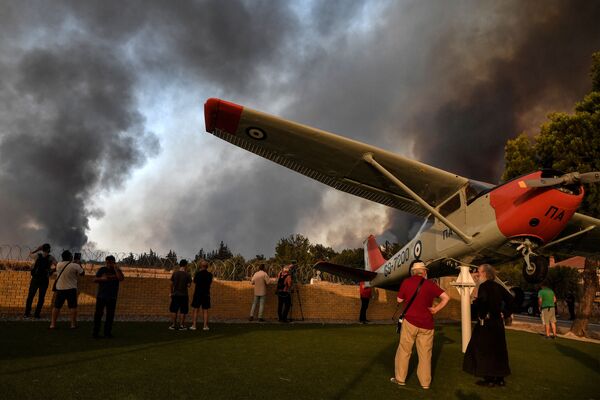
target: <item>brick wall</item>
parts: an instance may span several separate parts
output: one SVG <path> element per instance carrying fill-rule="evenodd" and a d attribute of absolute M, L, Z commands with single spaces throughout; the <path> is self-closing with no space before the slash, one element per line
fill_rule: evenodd
<path fill-rule="evenodd" d="M 350 321 L 357 320 L 360 307 L 360 301 L 358 295 L 358 286 L 342 285 L 322 282 L 312 285 L 298 285 L 304 318 L 313 320 Z M 168 307 L 170 299 L 168 295 L 170 281 L 165 278 L 137 277 L 127 276 L 121 284 L 117 306 L 117 317 L 122 319 L 150 317 L 169 317 Z M 245 319 L 248 317 L 253 297 L 253 287 L 249 281 L 214 281 L 211 290 L 211 319 L 220 320 Z M 9 316 L 22 316 L 29 284 L 30 276 L 28 272 L 14 271 L 0 271 L 0 315 Z M 375 299 L 371 301 L 368 311 L 368 319 L 373 320 L 390 320 L 396 309 L 395 293 L 380 289 L 375 289 Z M 80 279 L 79 316 L 90 317 L 94 311 L 96 287 L 92 276 L 86 275 Z M 447 307 L 438 314 L 437 319 L 460 319 L 460 304 L 457 291 L 448 285 L 453 278 L 442 278 L 440 283 L 450 296 L 451 300 Z M 277 314 L 277 299 L 274 293 L 274 284 L 269 288 L 265 308 L 265 319 L 275 319 Z M 43 314 L 48 317 L 53 294 L 51 279 L 46 298 Z M 292 318 L 296 319 L 300 317 L 298 298 L 294 294 L 293 301 Z"/>

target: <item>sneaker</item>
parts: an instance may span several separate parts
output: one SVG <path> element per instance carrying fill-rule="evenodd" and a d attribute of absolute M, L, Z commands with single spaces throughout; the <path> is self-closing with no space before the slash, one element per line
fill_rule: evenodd
<path fill-rule="evenodd" d="M 24 320 L 28 320 L 32 319 L 31 315 L 24 315 L 23 318 Z"/>
<path fill-rule="evenodd" d="M 262 318 L 259 318 L 258 320 L 259 322 L 263 322 L 266 320 Z"/>
<path fill-rule="evenodd" d="M 179 330 L 184 330 L 182 331 L 188 330 L 188 327 L 186 326 L 180 326 Z"/>
<path fill-rule="evenodd" d="M 390 382 L 391 382 L 398 385 L 403 386 L 407 385 L 406 384 L 405 382 L 398 381 L 395 377 L 391 377 L 393 378 L 390 378 Z"/>
<path fill-rule="evenodd" d="M 253 321 L 254 320 L 253 316 L 251 316 L 247 319 L 250 321 Z"/>
<path fill-rule="evenodd" d="M 189 327 L 189 331 L 190 330 L 194 331 L 197 330 L 197 328 L 193 326 Z"/>
<path fill-rule="evenodd" d="M 176 327 L 173 325 L 172 325 L 167 328 L 170 330 L 176 330 Z"/>
<path fill-rule="evenodd" d="M 551 338 L 552 339 L 556 339 L 556 335 L 552 335 Z"/>
<path fill-rule="evenodd" d="M 422 389 L 427 390 L 431 387 L 428 386 L 422 386 Z"/>
<path fill-rule="evenodd" d="M 203 327 L 203 331 L 208 331 L 209 329 L 209 327 L 207 326 L 205 327 Z"/>

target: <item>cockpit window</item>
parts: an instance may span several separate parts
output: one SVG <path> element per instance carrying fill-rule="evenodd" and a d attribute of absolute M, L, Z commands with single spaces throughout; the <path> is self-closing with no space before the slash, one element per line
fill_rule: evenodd
<path fill-rule="evenodd" d="M 445 217 L 452 213 L 460 208 L 461 204 L 460 198 L 460 194 L 458 193 L 440 207 L 439 210 L 440 214 Z"/>
<path fill-rule="evenodd" d="M 419 234 L 420 233 L 426 230 L 432 226 L 435 222 L 435 217 L 431 214 L 430 213 L 421 226 L 419 230 Z"/>
<path fill-rule="evenodd" d="M 494 185 L 487 183 L 474 180 L 469 180 L 468 184 L 466 188 L 466 195 L 467 203 L 469 203 L 476 198 L 483 194 L 488 192 L 495 187 Z"/>

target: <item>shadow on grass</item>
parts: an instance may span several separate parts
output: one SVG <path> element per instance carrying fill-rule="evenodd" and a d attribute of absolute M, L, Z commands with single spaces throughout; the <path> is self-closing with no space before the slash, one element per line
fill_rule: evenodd
<path fill-rule="evenodd" d="M 555 346 L 558 351 L 564 355 L 573 359 L 578 362 L 585 367 L 596 373 L 600 370 L 600 362 L 597 358 L 593 357 L 588 354 L 581 351 L 565 345 L 558 343 L 557 342 Z"/>
<path fill-rule="evenodd" d="M 367 363 L 361 369 L 357 370 L 350 384 L 346 386 L 332 398 L 337 399 L 341 399 L 345 397 L 360 385 L 360 381 L 363 376 L 367 375 L 368 371 L 375 365 L 379 364 L 387 367 L 391 367 L 389 377 L 382 377 L 382 384 L 389 384 L 389 378 L 395 375 L 393 368 L 395 355 L 398 344 L 398 338 L 381 350 Z M 432 375 L 434 375 L 436 366 L 445 344 L 455 343 L 455 341 L 447 337 L 443 331 L 443 326 L 436 329 L 433 348 L 432 359 Z M 411 357 L 409 365 L 409 372 L 407 376 L 407 380 L 416 369 L 418 360 L 416 355 Z M 413 347 L 413 355 L 417 350 Z"/>
<path fill-rule="evenodd" d="M 15 360 L 36 357 L 41 357 L 124 347 L 138 346 L 146 344 L 158 346 L 162 343 L 175 343 L 179 341 L 216 339 L 216 333 L 221 338 L 240 336 L 249 332 L 264 331 L 298 331 L 318 329 L 324 325 L 318 324 L 294 324 L 284 325 L 267 323 L 263 324 L 212 324 L 210 332 L 196 331 L 171 331 L 167 329 L 169 324 L 164 322 L 116 322 L 113 329 L 115 338 L 110 340 L 104 339 L 96 340 L 91 337 L 92 327 L 92 322 L 81 322 L 78 329 L 74 330 L 68 329 L 66 322 L 60 322 L 59 329 L 50 331 L 47 322 L 0 322 L 0 360 Z M 356 329 L 356 325 L 326 325 L 327 330 Z"/>
<path fill-rule="evenodd" d="M 482 400 L 483 398 L 479 395 L 475 393 L 466 393 L 461 389 L 459 389 L 454 392 L 456 398 L 460 400 Z"/>

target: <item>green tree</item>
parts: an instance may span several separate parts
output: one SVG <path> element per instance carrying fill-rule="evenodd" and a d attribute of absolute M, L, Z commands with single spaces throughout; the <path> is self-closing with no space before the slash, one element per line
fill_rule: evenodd
<path fill-rule="evenodd" d="M 311 245 L 309 239 L 299 234 L 295 234 L 279 240 L 275 248 L 275 258 L 277 263 L 282 264 L 289 264 L 292 260 L 296 260 L 299 265 L 312 265 L 314 262 L 314 258 L 311 252 Z"/>
<path fill-rule="evenodd" d="M 326 246 L 319 244 L 317 244 L 312 246 L 311 247 L 310 251 L 315 261 L 322 260 L 329 260 L 338 254 L 330 247 L 326 247 Z"/>
<path fill-rule="evenodd" d="M 574 113 L 553 113 L 548 116 L 548 121 L 542 125 L 540 132 L 531 139 L 525 135 L 521 135 L 515 139 L 508 141 L 505 150 L 506 168 L 502 179 L 507 180 L 522 174 L 538 169 L 542 166 L 566 172 L 587 172 L 600 170 L 600 51 L 592 56 L 591 76 L 592 80 L 592 90 L 581 102 L 577 103 Z M 600 262 L 596 259 L 587 258 L 583 275 L 584 281 L 584 291 L 576 319 L 570 331 L 580 336 L 585 334 L 592 309 L 595 294 L 599 287 L 597 273 Z M 581 212 L 600 219 L 600 185 L 593 184 L 586 187 L 586 195 L 580 207 Z"/>
<path fill-rule="evenodd" d="M 565 266 L 557 266 L 549 269 L 547 280 L 548 286 L 552 288 L 558 300 L 564 300 L 569 292 L 578 293 L 579 274 L 577 270 L 573 268 Z"/>
<path fill-rule="evenodd" d="M 350 249 L 346 249 L 342 250 L 339 254 L 332 258 L 331 263 L 357 268 L 364 269 L 364 250 L 361 246 L 360 248 Z"/>

